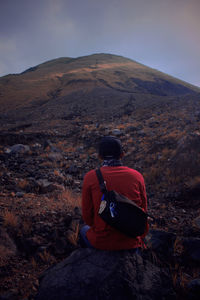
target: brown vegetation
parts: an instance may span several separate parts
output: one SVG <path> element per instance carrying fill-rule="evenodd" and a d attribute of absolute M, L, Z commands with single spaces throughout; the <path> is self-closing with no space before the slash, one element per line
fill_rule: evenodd
<path fill-rule="evenodd" d="M 166 261 L 170 266 L 174 285 L 181 300 L 183 300 L 187 282 L 198 275 L 199 269 L 193 264 L 184 265 L 180 263 L 183 252 L 181 237 L 199 237 L 199 228 L 193 226 L 193 220 L 199 216 L 200 156 L 199 132 L 200 124 L 200 104 L 198 95 L 178 96 L 162 96 L 145 91 L 145 86 L 140 86 L 141 90 L 130 92 L 130 88 L 136 88 L 136 83 L 130 84 L 130 77 L 133 77 L 133 69 L 127 66 L 114 68 L 112 55 L 107 58 L 94 56 L 76 60 L 64 59 L 48 62 L 39 66 L 37 70 L 19 75 L 12 75 L 0 79 L 0 86 L 4 86 L 0 103 L 1 108 L 0 123 L 2 127 L 0 149 L 0 226 L 6 231 L 4 238 L 11 245 L 17 244 L 17 253 L 14 245 L 12 252 L 8 251 L 5 245 L 0 244 L 2 275 L 1 293 L 16 289 L 19 299 L 33 297 L 37 290 L 39 275 L 53 263 L 59 261 L 71 253 L 78 245 L 78 233 L 81 222 L 80 208 L 81 204 L 81 187 L 84 175 L 88 171 L 99 166 L 96 148 L 101 136 L 111 134 L 118 128 L 117 135 L 122 141 L 126 155 L 124 159 L 124 164 L 141 172 L 144 176 L 147 189 L 149 213 L 154 217 L 150 220 L 151 229 L 159 229 L 176 234 L 171 261 Z M 31 150 L 26 153 L 10 153 L 13 144 L 28 144 Z M 139 65 L 137 69 L 144 69 L 145 73 L 137 73 L 137 78 L 152 81 L 152 76 L 159 75 Z M 74 69 L 84 69 L 83 73 L 74 73 L 72 78 L 66 77 L 71 63 Z M 153 250 L 150 257 L 154 263 L 160 265 L 160 259 Z M 92 71 L 96 72 L 97 83 L 80 81 L 90 79 Z M 80 95 L 70 94 L 69 98 L 62 95 L 78 89 Z M 102 68 L 104 59 L 109 59 L 109 69 Z M 89 58 L 93 69 L 85 73 Z M 90 92 L 94 83 L 101 91 Z M 52 76 L 64 73 L 64 75 L 52 81 Z M 121 88 L 115 81 L 125 84 L 129 85 Z M 185 86 L 193 91 L 199 90 L 186 84 Z M 170 80 L 168 76 L 162 74 L 162 79 Z M 174 80 L 174 84 L 183 84 L 179 81 Z M 118 65 L 122 58 L 116 58 Z M 96 68 L 96 59 L 100 60 Z M 51 76 L 45 76 L 49 71 Z M 16 112 L 15 107 L 21 107 Z M 16 103 L 12 104 L 16 98 Z"/>

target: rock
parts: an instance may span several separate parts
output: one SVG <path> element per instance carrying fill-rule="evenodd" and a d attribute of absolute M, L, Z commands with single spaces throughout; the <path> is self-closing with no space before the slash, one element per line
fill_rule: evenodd
<path fill-rule="evenodd" d="M 155 252 L 163 257 L 168 257 L 173 254 L 174 248 L 174 243 L 176 238 L 176 234 L 168 232 L 161 230 L 150 230 L 148 235 L 147 235 L 145 239 L 147 240 L 148 244 L 148 248 L 149 248 Z"/>
<path fill-rule="evenodd" d="M 46 179 L 40 179 L 36 181 L 36 183 L 39 189 L 39 192 L 43 194 L 44 193 L 45 193 L 51 192 L 57 189 L 56 185 L 50 182 Z"/>
<path fill-rule="evenodd" d="M 82 213 L 81 208 L 77 206 L 74 208 L 74 212 L 76 216 L 81 217 Z"/>
<path fill-rule="evenodd" d="M 0 300 L 15 300 L 19 299 L 18 296 L 18 291 L 14 289 L 11 290 L 0 295 Z"/>
<path fill-rule="evenodd" d="M 53 152 L 48 155 L 49 160 L 54 161 L 62 161 L 63 159 L 63 155 L 61 153 L 55 152 L 56 153 Z"/>
<path fill-rule="evenodd" d="M 182 242 L 184 251 L 183 254 L 184 258 L 185 257 L 187 261 L 188 260 L 198 263 L 200 262 L 200 238 L 183 238 Z"/>
<path fill-rule="evenodd" d="M 129 126 L 126 128 L 126 132 L 131 132 L 139 130 L 138 129 L 138 127 L 133 126 Z"/>
<path fill-rule="evenodd" d="M 16 192 L 16 194 L 15 195 L 20 198 L 24 196 L 26 194 L 23 192 Z"/>
<path fill-rule="evenodd" d="M 0 227 L 0 262 L 2 263 L 7 261 L 11 256 L 15 256 L 17 251 L 15 243 L 13 241 L 8 234 L 5 229 Z"/>
<path fill-rule="evenodd" d="M 72 215 L 70 214 L 66 214 L 63 221 L 64 221 L 65 226 L 68 227 L 70 224 L 72 220 Z"/>
<path fill-rule="evenodd" d="M 27 145 L 19 144 L 15 144 L 17 145 L 14 145 L 8 149 L 7 150 L 6 152 L 12 155 L 13 154 L 22 154 L 26 153 L 30 151 L 30 147 Z"/>
<path fill-rule="evenodd" d="M 67 253 L 69 253 L 70 247 L 69 242 L 66 237 L 58 237 L 53 244 L 52 247 L 53 254 L 57 256 L 58 255 L 63 255 Z"/>
<path fill-rule="evenodd" d="M 80 171 L 78 171 L 78 167 L 76 165 L 72 165 L 68 168 L 67 173 L 72 174 L 76 174 Z"/>
<path fill-rule="evenodd" d="M 43 245 L 45 242 L 45 240 L 40 236 L 33 236 L 35 237 L 24 238 L 22 237 L 18 239 L 18 246 L 20 250 L 21 251 L 27 255 L 33 255 L 39 247 Z"/>
<path fill-rule="evenodd" d="M 92 300 L 96 299 L 101 300 L 129 300 L 136 299 L 134 300 L 175 299 L 175 294 L 172 288 L 171 279 L 167 271 L 156 266 L 148 261 L 144 261 L 142 257 L 133 251 L 104 251 L 85 248 L 87 249 L 79 249 L 75 251 L 67 258 L 63 261 L 49 269 L 42 276 L 36 300 L 41 300 L 45 299 L 52 300 L 63 300 L 67 299 L 74 300 Z"/>
<path fill-rule="evenodd" d="M 118 129 L 114 129 L 112 132 L 112 134 L 116 136 L 119 136 L 123 133 Z"/>
<path fill-rule="evenodd" d="M 188 287 L 187 285 L 188 291 L 188 299 L 192 300 L 196 300 L 200 299 L 200 278 L 197 278 L 189 282 Z"/>
<path fill-rule="evenodd" d="M 200 228 L 200 216 L 196 217 L 198 218 L 195 218 L 193 222 L 194 226 L 198 228 L 199 230 Z"/>

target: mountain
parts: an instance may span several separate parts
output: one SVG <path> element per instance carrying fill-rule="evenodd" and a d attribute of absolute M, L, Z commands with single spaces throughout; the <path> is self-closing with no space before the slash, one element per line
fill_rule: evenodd
<path fill-rule="evenodd" d="M 75 58 L 60 58 L 52 60 L 31 68 L 19 74 L 8 75 L 0 78 L 0 115 L 2 123 L 9 121 L 13 122 L 26 121 L 50 120 L 60 118 L 73 118 L 73 116 L 85 116 L 89 113 L 100 117 L 108 115 L 117 116 L 117 113 L 125 110 L 127 113 L 132 111 L 139 107 L 150 106 L 152 102 L 157 103 L 166 99 L 188 95 L 194 95 L 200 92 L 199 88 L 126 58 L 119 56 L 108 54 L 95 54 L 93 55 Z"/>
<path fill-rule="evenodd" d="M 123 57 L 106 54 L 96 54 L 85 57 L 56 59 L 31 68 L 20 74 L 10 75 L 0 78 L 0 246 L 0 265 L 2 269 L 0 295 L 0 299 L 34 299 L 38 286 L 38 281 L 41 271 L 70 254 L 77 247 L 78 229 L 82 225 L 81 212 L 81 186 L 86 172 L 100 166 L 96 148 L 102 136 L 115 135 L 121 139 L 125 153 L 122 163 L 143 173 L 147 190 L 149 219 L 151 231 L 147 239 L 147 252 L 143 254 L 157 267 L 162 268 L 170 274 L 177 299 L 192 299 L 198 294 L 199 288 L 198 266 L 200 257 L 199 240 L 200 218 L 199 198 L 200 190 L 200 89 L 187 83 Z"/>

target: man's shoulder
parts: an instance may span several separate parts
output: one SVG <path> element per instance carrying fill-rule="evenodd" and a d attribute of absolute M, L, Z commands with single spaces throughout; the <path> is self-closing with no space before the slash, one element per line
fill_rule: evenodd
<path fill-rule="evenodd" d="M 84 176 L 85 181 L 87 179 L 89 179 L 94 178 L 96 171 L 95 169 L 88 171 Z"/>
<path fill-rule="evenodd" d="M 142 174 L 138 171 L 132 168 L 125 166 L 123 167 L 125 171 L 131 173 L 131 174 L 135 174 L 139 176 L 142 176 Z"/>
<path fill-rule="evenodd" d="M 138 171 L 132 168 L 128 167 L 124 167 L 124 171 L 131 176 L 133 176 L 136 180 L 136 177 L 139 181 L 143 181 L 144 179 L 142 174 Z"/>
<path fill-rule="evenodd" d="M 129 177 L 134 177 L 134 179 L 139 181 L 143 181 L 143 178 L 142 174 L 138 171 L 132 168 L 126 166 L 122 166 L 118 168 L 117 168 L 110 173 L 115 173 L 117 171 L 118 174 L 120 174 L 120 176 L 125 176 L 125 175 Z M 89 181 L 96 180 L 96 169 L 92 169 L 86 173 L 84 177 L 84 181 Z M 103 169 L 101 169 L 103 174 L 105 173 L 106 176 L 106 167 L 103 171 Z M 120 168 L 120 173 L 118 173 L 118 172 Z"/>

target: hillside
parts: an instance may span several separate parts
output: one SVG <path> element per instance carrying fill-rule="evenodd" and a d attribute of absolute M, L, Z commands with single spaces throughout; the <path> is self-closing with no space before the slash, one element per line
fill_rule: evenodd
<path fill-rule="evenodd" d="M 200 90 L 196 87 L 123 57 L 105 54 L 97 54 L 86 57 L 56 59 L 29 69 L 20 74 L 10 75 L 0 78 L 0 255 L 0 264 L 1 278 L 0 299 L 35 299 L 39 283 L 38 278 L 46 268 L 68 256 L 73 250 L 80 247 L 78 240 L 78 228 L 82 223 L 80 198 L 82 182 L 86 172 L 100 165 L 97 152 L 98 143 L 103 135 L 115 135 L 121 139 L 125 151 L 124 164 L 141 172 L 145 178 L 148 200 L 148 212 L 153 217 L 149 220 L 151 231 L 147 238 L 147 249 L 142 254 L 155 265 L 168 270 L 177 299 L 182 300 L 192 299 L 195 287 L 195 279 L 199 280 L 200 269 L 199 265 L 200 241 L 199 237 L 200 223 L 200 209 L 199 205 L 200 183 Z"/>
<path fill-rule="evenodd" d="M 76 58 L 61 58 L 49 61 L 29 69 L 20 74 L 8 75 L 0 78 L 0 113 L 1 123 L 26 121 L 38 123 L 38 120 L 47 122 L 53 119 L 68 119 L 74 116 L 87 116 L 88 113 L 94 117 L 111 116 L 115 117 L 120 112 L 134 111 L 138 107 L 151 106 L 152 101 L 159 104 L 162 100 L 171 97 L 190 95 L 194 95 L 200 91 L 200 89 L 170 76 L 126 58 L 114 55 L 106 54 L 96 54 L 88 56 Z"/>

